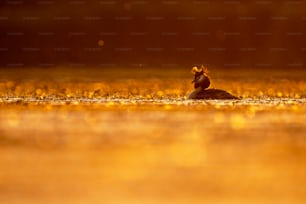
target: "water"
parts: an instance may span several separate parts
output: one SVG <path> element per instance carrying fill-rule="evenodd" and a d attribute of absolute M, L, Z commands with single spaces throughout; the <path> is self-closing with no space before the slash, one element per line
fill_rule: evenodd
<path fill-rule="evenodd" d="M 305 90 L 306 85 L 304 72 L 286 75 L 275 71 L 269 73 L 269 77 L 259 77 L 260 73 L 242 73 L 242 79 L 225 74 L 220 71 L 214 73 L 213 87 L 224 89 L 243 98 L 239 100 L 216 100 L 194 101 L 186 100 L 185 96 L 192 90 L 188 72 L 180 71 L 159 72 L 153 70 L 134 72 L 115 75 L 110 72 L 101 74 L 97 71 L 84 76 L 78 76 L 79 72 L 55 71 L 44 79 L 44 71 L 36 71 L 30 73 L 24 72 L 3 71 L 0 86 L 0 201 L 6 203 L 167 203 L 275 203 L 305 203 L 306 191 L 304 187 L 306 183 L 306 122 Z"/>

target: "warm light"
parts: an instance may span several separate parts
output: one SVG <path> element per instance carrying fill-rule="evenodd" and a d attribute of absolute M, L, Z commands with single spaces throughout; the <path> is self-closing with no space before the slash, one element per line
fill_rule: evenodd
<path fill-rule="evenodd" d="M 98 43 L 99 46 L 102 47 L 104 46 L 104 41 L 103 40 L 99 40 Z"/>

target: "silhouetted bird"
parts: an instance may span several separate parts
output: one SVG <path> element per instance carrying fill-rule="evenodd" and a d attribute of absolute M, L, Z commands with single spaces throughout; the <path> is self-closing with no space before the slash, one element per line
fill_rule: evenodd
<path fill-rule="evenodd" d="M 191 82 L 194 83 L 194 90 L 188 97 L 188 99 L 235 99 L 239 99 L 239 98 L 223 90 L 219 89 L 207 89 L 210 85 L 210 81 L 207 68 L 203 66 L 200 67 L 202 68 L 197 68 L 196 66 L 192 68 L 192 72 L 194 75 L 194 80 Z"/>

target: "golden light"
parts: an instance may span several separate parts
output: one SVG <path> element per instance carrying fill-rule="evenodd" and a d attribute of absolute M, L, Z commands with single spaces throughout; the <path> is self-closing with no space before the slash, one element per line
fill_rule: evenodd
<path fill-rule="evenodd" d="M 103 40 L 99 40 L 98 43 L 99 46 L 102 47 L 103 47 L 105 43 L 104 42 Z"/>

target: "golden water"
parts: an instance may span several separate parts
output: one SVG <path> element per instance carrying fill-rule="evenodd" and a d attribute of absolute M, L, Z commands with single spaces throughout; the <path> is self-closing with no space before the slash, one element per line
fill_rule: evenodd
<path fill-rule="evenodd" d="M 135 70 L 128 72 L 119 69 L 110 71 L 91 70 L 87 71 L 58 69 L 54 70 L 45 70 L 33 69 L 32 71 L 14 70 L 1 70 L 0 85 L 0 203 L 236 203 L 306 203 L 306 113 L 306 90 L 305 71 L 288 72 L 270 71 L 241 71 L 226 72 L 222 70 L 211 71 L 212 87 L 224 89 L 242 98 L 241 100 L 228 101 L 224 100 L 189 101 L 184 98 L 192 90 L 191 77 L 189 71 L 171 70 Z"/>

